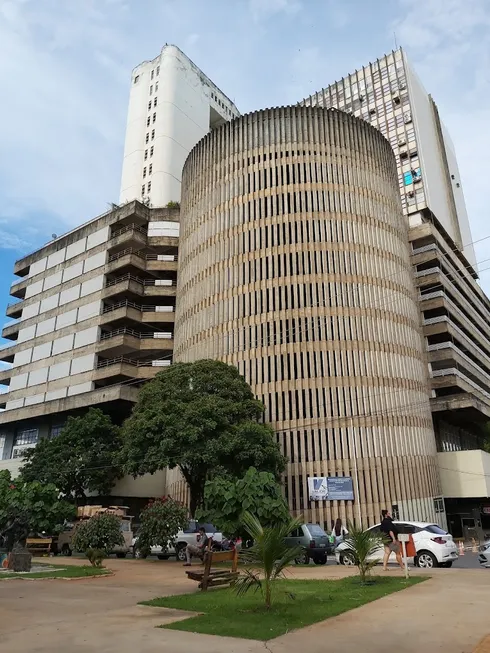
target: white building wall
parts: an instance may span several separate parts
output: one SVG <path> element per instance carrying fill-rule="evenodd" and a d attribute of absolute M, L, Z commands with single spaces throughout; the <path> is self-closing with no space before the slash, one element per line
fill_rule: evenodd
<path fill-rule="evenodd" d="M 209 130 L 212 125 L 231 119 L 239 114 L 233 103 L 175 46 L 169 45 L 163 48 L 160 55 L 152 61 L 142 63 L 132 73 L 121 185 L 120 203 L 147 197 L 153 206 L 164 206 L 171 201 L 180 201 L 181 172 L 185 161 L 191 149 Z"/>

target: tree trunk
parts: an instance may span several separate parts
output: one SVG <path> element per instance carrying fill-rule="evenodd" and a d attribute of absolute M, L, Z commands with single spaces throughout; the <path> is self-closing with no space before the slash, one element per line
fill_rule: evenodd
<path fill-rule="evenodd" d="M 265 599 L 266 609 L 270 611 L 271 605 L 271 583 L 266 578 L 265 581 Z"/>

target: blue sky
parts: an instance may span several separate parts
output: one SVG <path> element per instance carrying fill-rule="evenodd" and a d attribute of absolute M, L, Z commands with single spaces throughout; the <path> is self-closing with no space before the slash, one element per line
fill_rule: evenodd
<path fill-rule="evenodd" d="M 490 235 L 488 212 L 488 170 L 490 155 L 490 0 L 373 0 L 369 2 L 354 0 L 0 0 L 0 199 L 0 312 L 7 302 L 13 261 L 57 235 L 107 210 L 109 203 L 118 199 L 130 75 L 132 68 L 142 61 L 154 58 L 165 43 L 175 43 L 235 102 L 241 112 L 295 102 L 394 48 L 394 31 L 399 45 L 403 45 L 428 91 L 433 95 L 456 146 L 474 240 Z M 490 239 L 475 245 L 479 262 L 490 258 Z M 490 293 L 490 271 L 483 271 L 482 284 Z"/>

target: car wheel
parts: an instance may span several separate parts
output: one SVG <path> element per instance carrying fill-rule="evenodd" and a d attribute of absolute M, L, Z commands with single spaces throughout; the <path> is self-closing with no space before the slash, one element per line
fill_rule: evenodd
<path fill-rule="evenodd" d="M 307 552 L 303 552 L 294 559 L 295 563 L 298 564 L 309 564 L 310 559 L 308 554 Z"/>
<path fill-rule="evenodd" d="M 435 556 L 431 552 L 427 551 L 422 551 L 417 554 L 417 563 L 416 563 L 419 568 L 435 568 L 439 566 L 438 562 Z"/>
<path fill-rule="evenodd" d="M 355 566 L 355 560 L 352 554 L 348 553 L 345 553 L 340 555 L 340 564 L 347 566 Z"/>
<path fill-rule="evenodd" d="M 168 560 L 170 556 L 165 554 L 158 554 L 157 557 L 160 560 Z"/>
<path fill-rule="evenodd" d="M 182 544 L 176 547 L 176 556 L 178 560 L 182 562 L 186 562 L 186 545 Z"/>
<path fill-rule="evenodd" d="M 126 558 L 126 553 L 124 552 L 116 552 L 116 557 L 120 559 Z"/>
<path fill-rule="evenodd" d="M 443 562 L 441 566 L 445 568 L 451 568 L 453 564 L 453 561 L 448 561 L 444 563 Z"/>
<path fill-rule="evenodd" d="M 133 558 L 140 559 L 146 559 L 147 555 L 143 554 L 141 551 L 141 550 L 133 548 Z"/>
<path fill-rule="evenodd" d="M 68 544 L 64 544 L 61 550 L 61 554 L 68 557 L 72 556 L 72 551 L 69 546 Z"/>
<path fill-rule="evenodd" d="M 318 556 L 313 559 L 315 564 L 318 565 L 325 565 L 327 562 L 327 557 L 325 556 Z"/>

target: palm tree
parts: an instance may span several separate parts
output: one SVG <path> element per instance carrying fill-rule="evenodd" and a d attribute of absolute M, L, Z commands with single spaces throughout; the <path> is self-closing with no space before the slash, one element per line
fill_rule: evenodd
<path fill-rule="evenodd" d="M 371 569 L 376 565 L 378 561 L 375 556 L 378 551 L 380 546 L 384 544 L 384 538 L 381 533 L 370 530 L 365 530 L 355 526 L 349 522 L 347 528 L 349 533 L 345 536 L 344 541 L 346 548 L 354 563 L 358 567 L 360 579 L 362 584 L 366 583 L 366 578 L 369 574 Z"/>
<path fill-rule="evenodd" d="M 244 512 L 241 523 L 254 541 L 253 547 L 242 551 L 240 558 L 248 567 L 236 582 L 235 589 L 238 595 L 242 595 L 252 588 L 260 589 L 264 598 L 267 611 L 271 608 L 273 583 L 279 578 L 284 577 L 284 569 L 291 564 L 301 551 L 301 547 L 288 547 L 285 543 L 285 539 L 294 530 L 302 524 L 301 520 L 291 518 L 285 522 L 278 523 L 277 525 L 264 527 L 256 517 L 248 512 Z"/>

